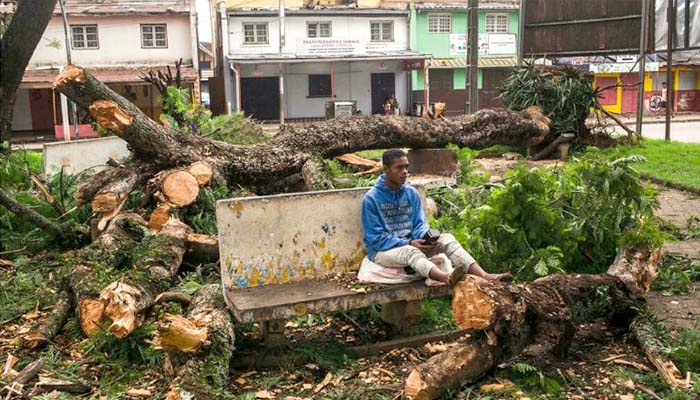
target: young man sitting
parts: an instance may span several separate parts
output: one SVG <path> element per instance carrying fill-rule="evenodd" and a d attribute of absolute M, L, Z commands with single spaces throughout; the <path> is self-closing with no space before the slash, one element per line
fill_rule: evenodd
<path fill-rule="evenodd" d="M 382 158 L 384 173 L 378 180 L 374 187 L 364 196 L 362 206 L 362 222 L 364 233 L 364 244 L 369 260 L 383 267 L 390 268 L 404 268 L 408 266 L 420 276 L 452 285 L 459 281 L 466 272 L 489 280 L 512 280 L 511 274 L 493 274 L 485 272 L 473 258 L 452 235 L 442 233 L 434 243 L 429 243 L 424 239 L 429 229 L 417 189 L 405 184 L 410 166 L 406 153 L 398 148 L 383 152 Z M 450 260 L 454 269 L 451 273 L 438 266 L 428 257 L 443 252 Z"/>

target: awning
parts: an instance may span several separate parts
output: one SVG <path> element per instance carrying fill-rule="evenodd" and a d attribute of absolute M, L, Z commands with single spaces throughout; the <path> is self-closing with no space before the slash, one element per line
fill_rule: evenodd
<path fill-rule="evenodd" d="M 510 67 L 517 65 L 517 60 L 516 56 L 509 56 L 505 57 L 480 57 L 478 63 L 481 68 Z M 430 66 L 431 69 L 445 69 L 466 68 L 466 61 L 465 57 L 460 57 L 458 58 L 437 58 L 432 60 Z"/>
<path fill-rule="evenodd" d="M 149 71 L 161 71 L 167 74 L 167 66 L 158 66 L 148 67 L 143 66 L 131 68 L 85 68 L 98 80 L 105 83 L 145 83 L 139 77 L 146 74 Z M 19 87 L 26 88 L 44 88 L 51 87 L 54 81 L 59 74 L 59 70 L 55 68 L 51 69 L 31 70 L 26 70 Z M 193 82 L 198 79 L 198 75 L 196 71 L 193 67 L 183 67 L 181 69 L 181 74 L 183 82 Z M 175 74 L 175 69 L 172 65 L 170 69 L 173 75 Z"/>
<path fill-rule="evenodd" d="M 413 60 L 430 59 L 430 55 L 407 51 L 389 51 L 385 52 L 373 52 L 361 55 L 340 55 L 318 56 L 301 56 L 280 54 L 260 55 L 253 55 L 249 56 L 243 55 L 229 55 L 228 58 L 231 62 L 241 64 L 265 64 L 269 63 L 276 64 L 318 63 L 327 62 L 344 62 L 367 61 Z"/>

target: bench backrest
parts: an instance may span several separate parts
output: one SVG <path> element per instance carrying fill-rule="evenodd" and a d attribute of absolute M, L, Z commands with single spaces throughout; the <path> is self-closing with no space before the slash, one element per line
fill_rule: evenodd
<path fill-rule="evenodd" d="M 339 272 L 356 271 L 365 255 L 361 222 L 361 199 L 370 188 L 360 188 L 228 199 L 218 201 L 216 206 L 222 281 L 225 288 L 234 289 L 283 283 L 313 278 L 329 277 Z M 425 209 L 425 189 L 416 186 L 421 196 L 421 200 Z"/>

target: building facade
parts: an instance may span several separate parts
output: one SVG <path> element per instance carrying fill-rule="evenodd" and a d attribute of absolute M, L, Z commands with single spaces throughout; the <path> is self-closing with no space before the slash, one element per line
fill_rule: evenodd
<path fill-rule="evenodd" d="M 279 11 L 274 9 L 247 10 L 229 9 L 227 23 L 228 61 L 232 76 L 232 111 L 241 111 L 260 120 L 305 120 L 326 118 L 327 107 L 332 107 L 334 102 L 351 102 L 358 114 L 383 114 L 385 101 L 393 94 L 402 110 L 409 109 L 410 70 L 423 62 L 429 56 L 409 50 L 409 32 L 408 9 L 360 9 L 340 7 L 328 7 L 319 9 L 289 9 L 285 11 L 283 38 L 280 34 Z"/>
<path fill-rule="evenodd" d="M 199 91 L 197 65 L 196 14 L 189 0 L 143 0 L 126 3 L 115 0 L 106 0 L 98 2 L 83 0 L 68 0 L 66 5 L 69 37 L 69 44 L 65 43 L 63 19 L 58 5 L 46 30 L 29 63 L 17 93 L 13 122 L 13 134 L 33 137 L 62 136 L 64 131 L 61 107 L 62 97 L 52 89 L 52 84 L 63 66 L 67 64 L 66 45 L 70 46 L 72 63 L 86 68 L 97 78 L 134 103 L 149 116 L 159 121 L 161 99 L 156 89 L 139 78 L 149 71 L 165 71 L 169 65 L 174 72 L 174 64 L 182 59 L 181 71 L 184 85 L 189 88 L 194 101 L 199 102 Z M 91 128 L 86 113 L 78 112 L 79 135 L 83 137 L 96 136 Z M 71 125 L 76 125 L 72 114 L 68 116 Z"/>
<path fill-rule="evenodd" d="M 419 52 L 428 52 L 433 56 L 426 71 L 412 71 L 413 98 L 417 101 L 424 98 L 426 88 L 424 74 L 428 74 L 428 97 L 430 102 L 446 102 L 446 115 L 456 115 L 465 113 L 466 93 L 466 63 L 468 16 L 466 3 L 422 2 L 413 4 L 411 9 L 412 49 Z M 495 107 L 502 105 L 498 99 L 498 86 L 506 77 L 511 67 L 517 64 L 518 1 L 479 1 L 479 17 L 478 36 L 479 54 L 478 83 L 479 94 L 478 101 L 479 108 Z"/>

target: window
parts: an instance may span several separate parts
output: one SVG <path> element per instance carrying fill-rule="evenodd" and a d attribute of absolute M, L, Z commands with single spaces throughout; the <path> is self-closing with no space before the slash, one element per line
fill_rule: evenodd
<path fill-rule="evenodd" d="M 147 25 L 141 25 L 141 42 L 142 48 L 167 48 L 167 29 L 165 24 L 149 24 Z"/>
<path fill-rule="evenodd" d="M 72 49 L 98 49 L 99 47 L 97 25 L 71 25 L 72 39 Z"/>
<path fill-rule="evenodd" d="M 309 75 L 308 77 L 309 97 L 330 97 L 331 93 L 331 77 L 327 74 L 322 75 Z"/>
<path fill-rule="evenodd" d="M 370 23 L 371 41 L 393 41 L 393 21 L 374 21 Z"/>
<path fill-rule="evenodd" d="M 243 23 L 244 40 L 244 44 L 268 44 L 268 23 Z"/>
<path fill-rule="evenodd" d="M 504 14 L 486 14 L 486 33 L 509 33 L 509 26 L 508 16 Z"/>
<path fill-rule="evenodd" d="M 451 14 L 428 14 L 428 33 L 451 33 Z"/>
<path fill-rule="evenodd" d="M 322 37 L 331 37 L 331 22 L 307 22 L 307 37 L 311 38 Z"/>

